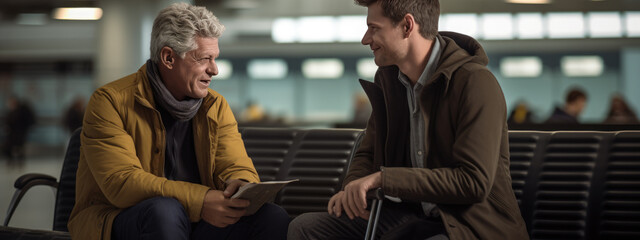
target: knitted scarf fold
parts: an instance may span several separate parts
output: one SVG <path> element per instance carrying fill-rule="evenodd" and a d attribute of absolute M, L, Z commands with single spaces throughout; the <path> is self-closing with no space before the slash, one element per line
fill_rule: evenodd
<path fill-rule="evenodd" d="M 202 103 L 202 99 L 187 98 L 181 101 L 176 100 L 175 98 L 166 87 L 161 78 L 156 64 L 149 59 L 147 62 L 147 76 L 150 82 L 156 101 L 176 119 L 179 121 L 188 121 L 194 117 Z"/>

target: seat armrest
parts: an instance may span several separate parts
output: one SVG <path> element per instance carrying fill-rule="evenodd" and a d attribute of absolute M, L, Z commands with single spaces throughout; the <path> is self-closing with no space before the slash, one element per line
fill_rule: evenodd
<path fill-rule="evenodd" d="M 58 188 L 58 183 L 54 177 L 44 174 L 29 173 L 31 174 L 25 174 L 21 176 L 15 181 L 14 186 L 16 189 L 9 205 L 3 226 L 7 226 L 12 216 L 20 201 L 27 191 L 31 188 L 35 186 L 45 185 L 50 186 L 54 188 Z"/>
<path fill-rule="evenodd" d="M 28 184 L 34 181 L 38 181 L 40 183 L 36 185 L 48 185 L 53 187 L 57 187 L 57 183 L 56 178 L 53 177 L 49 175 L 43 174 L 33 173 L 29 173 L 21 176 L 15 181 L 14 186 L 17 189 L 22 189 Z"/>
<path fill-rule="evenodd" d="M 22 240 L 27 239 L 50 240 L 71 240 L 71 236 L 70 236 L 69 232 L 55 231 L 49 231 L 45 230 L 33 229 L 20 228 L 12 227 L 0 226 L 0 239 L 15 239 Z"/>

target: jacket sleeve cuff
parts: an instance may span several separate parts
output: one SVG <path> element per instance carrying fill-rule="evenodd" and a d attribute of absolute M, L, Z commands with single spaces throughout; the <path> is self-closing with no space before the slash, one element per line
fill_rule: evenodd
<path fill-rule="evenodd" d="M 385 195 L 388 195 L 394 197 L 398 197 L 398 187 L 396 186 L 398 181 L 393 181 L 393 176 L 397 176 L 398 172 L 398 168 L 395 168 L 381 167 L 381 187 L 384 192 Z"/>
<path fill-rule="evenodd" d="M 232 179 L 237 179 L 246 181 L 252 183 L 259 183 L 260 181 L 259 177 L 251 172 L 247 171 L 241 171 L 232 174 L 225 179 L 219 176 L 217 178 L 217 183 L 216 183 L 219 190 L 224 190 L 223 187 L 224 186 L 226 181 Z"/>
<path fill-rule="evenodd" d="M 191 197 L 191 201 L 188 205 L 190 206 L 187 210 L 189 217 L 190 221 L 193 222 L 197 222 L 201 220 L 201 213 L 204 202 L 204 199 L 206 194 L 210 189 L 209 187 L 202 185 L 198 189 L 190 193 Z"/>

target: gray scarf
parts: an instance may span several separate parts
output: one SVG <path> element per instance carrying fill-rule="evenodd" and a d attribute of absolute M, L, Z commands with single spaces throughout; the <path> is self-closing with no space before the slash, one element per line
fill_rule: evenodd
<path fill-rule="evenodd" d="M 182 101 L 176 100 L 166 87 L 162 81 L 156 64 L 149 59 L 147 62 L 147 76 L 151 84 L 154 95 L 154 97 L 159 104 L 176 119 L 179 121 L 188 121 L 194 117 L 202 103 L 202 99 L 198 99 L 188 98 Z"/>

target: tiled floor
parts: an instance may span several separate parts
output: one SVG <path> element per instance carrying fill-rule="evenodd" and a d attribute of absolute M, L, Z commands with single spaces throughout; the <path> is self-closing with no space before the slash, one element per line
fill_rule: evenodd
<path fill-rule="evenodd" d="M 4 222 L 7 212 L 8 207 L 15 191 L 13 184 L 18 177 L 26 173 L 43 173 L 59 178 L 63 160 L 63 156 L 62 151 L 54 151 L 54 154 L 35 154 L 37 153 L 28 154 L 26 161 L 20 166 L 9 165 L 8 160 L 5 156 L 0 157 L 0 219 Z M 9 226 L 16 227 L 35 229 L 51 230 L 53 222 L 53 212 L 55 200 L 55 189 L 47 186 L 36 186 L 29 190 L 24 196 L 12 217 Z"/>

